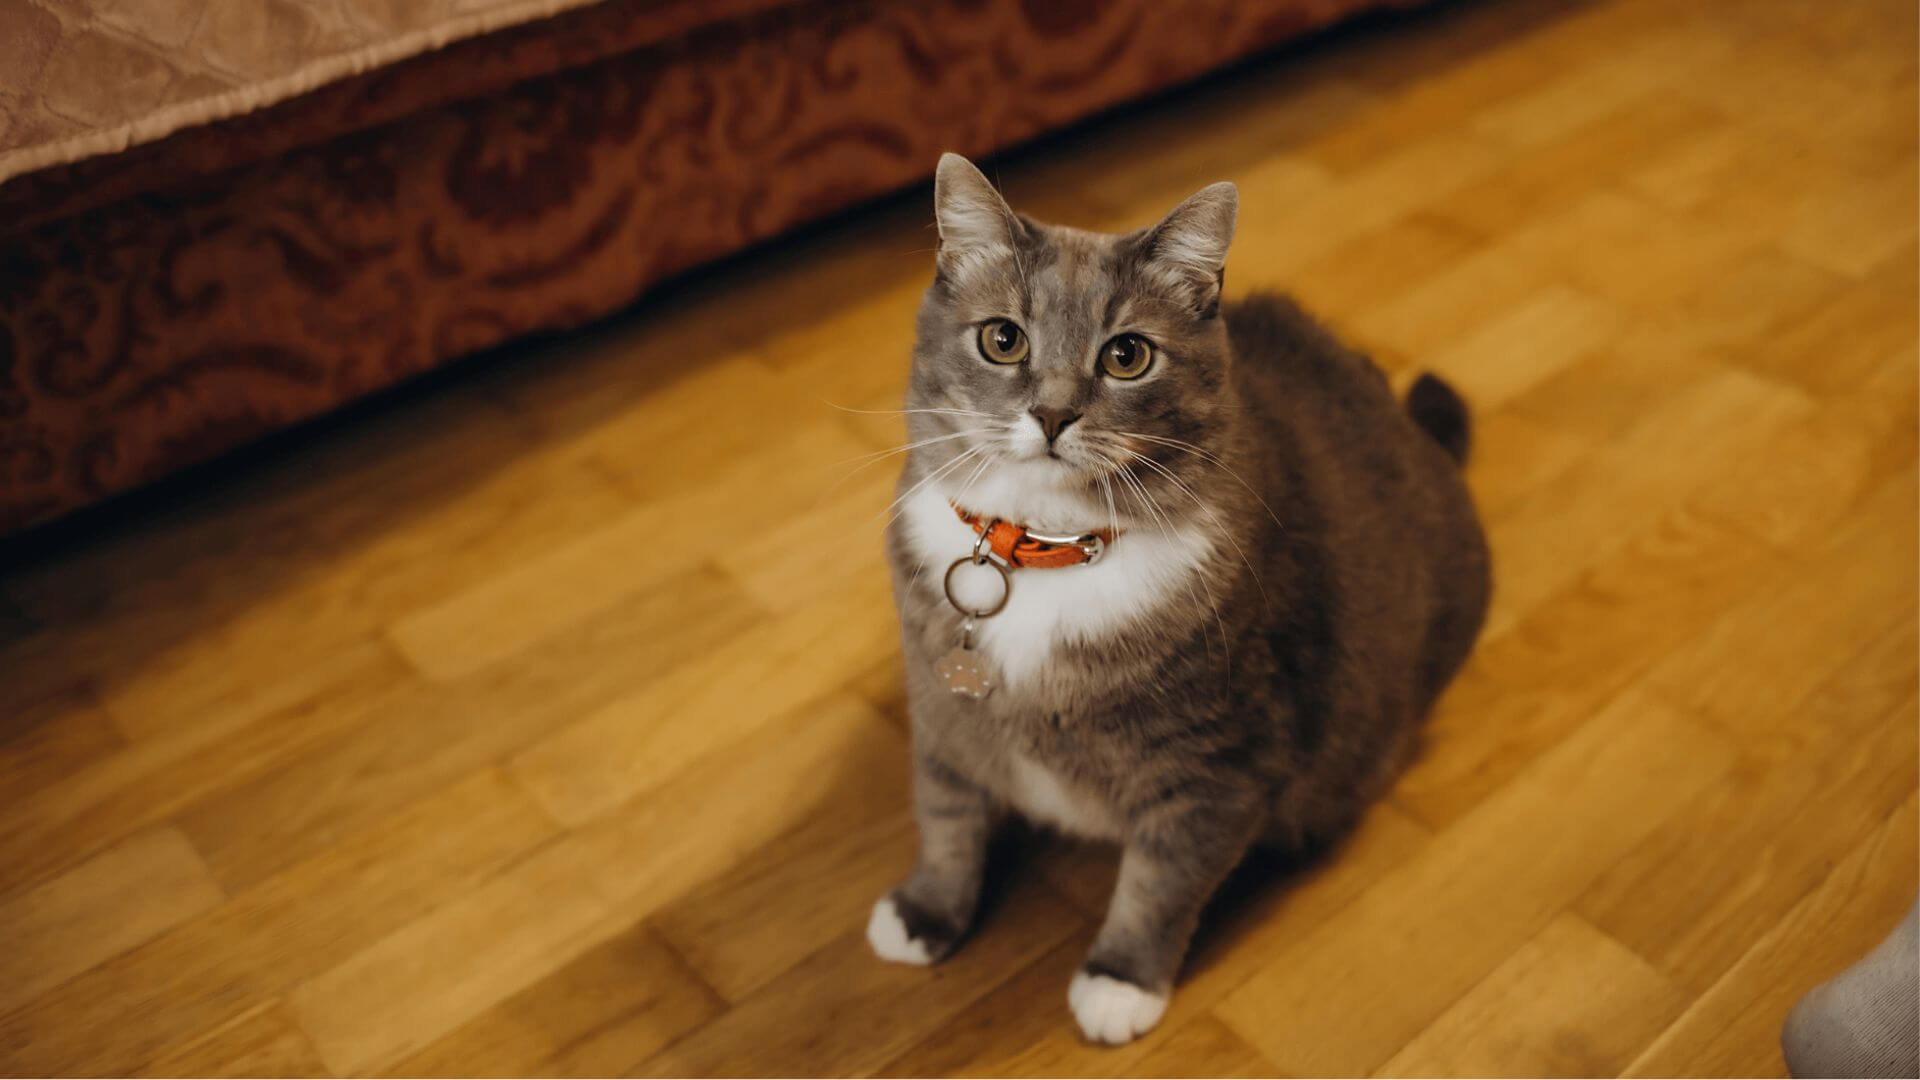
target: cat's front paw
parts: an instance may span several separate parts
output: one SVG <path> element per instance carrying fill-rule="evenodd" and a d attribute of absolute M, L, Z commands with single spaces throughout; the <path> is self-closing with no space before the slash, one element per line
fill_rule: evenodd
<path fill-rule="evenodd" d="M 888 894 L 875 903 L 867 928 L 867 939 L 874 952 L 882 959 L 891 962 L 924 966 L 937 962 L 953 951 L 958 942 L 960 931 L 947 925 L 896 894 Z"/>
<path fill-rule="evenodd" d="M 1153 1028 L 1163 1016 L 1169 1000 L 1167 993 L 1158 993 L 1114 977 L 1080 970 L 1071 982 L 1068 995 L 1069 1005 L 1085 1037 L 1091 1041 L 1115 1045 L 1127 1043 Z"/>

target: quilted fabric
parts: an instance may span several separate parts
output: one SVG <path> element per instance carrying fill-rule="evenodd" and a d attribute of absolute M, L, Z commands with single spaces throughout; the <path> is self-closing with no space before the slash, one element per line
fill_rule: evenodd
<path fill-rule="evenodd" d="M 257 109 L 338 79 L 479 33 L 543 17 L 593 0 L 0 0 L 0 162 L 0 180 L 37 168 L 118 150 L 196 124 Z"/>
<path fill-rule="evenodd" d="M 1376 0 L 936 0 L 930 3 L 811 0 L 710 23 L 654 44 L 270 156 L 166 191 L 143 191 L 18 230 L 0 241 L 0 534 L 18 530 L 213 455 L 462 354 L 532 331 L 573 326 L 622 306 L 660 278 L 857 201 L 924 178 L 944 148 L 980 155 L 1209 69 Z M 646 19 L 658 0 L 615 0 L 592 11 Z M 431 66 L 454 50 L 410 62 Z"/>

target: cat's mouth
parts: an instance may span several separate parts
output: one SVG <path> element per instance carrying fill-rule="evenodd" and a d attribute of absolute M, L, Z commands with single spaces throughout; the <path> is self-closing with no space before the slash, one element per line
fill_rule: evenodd
<path fill-rule="evenodd" d="M 1074 447 L 1054 445 L 1011 456 L 1008 461 L 1032 468 L 1037 475 L 1055 476 L 1063 479 L 1082 477 L 1091 478 L 1102 470 L 1102 465 L 1082 450 Z"/>

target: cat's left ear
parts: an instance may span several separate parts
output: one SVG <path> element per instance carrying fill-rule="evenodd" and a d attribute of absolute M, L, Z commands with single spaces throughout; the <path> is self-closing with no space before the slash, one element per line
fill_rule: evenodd
<path fill-rule="evenodd" d="M 1142 266 L 1149 278 L 1187 303 L 1202 317 L 1210 318 L 1217 312 L 1223 280 L 1224 264 L 1237 222 L 1237 189 L 1232 182 L 1219 182 L 1204 188 L 1187 199 L 1143 235 L 1139 249 Z"/>

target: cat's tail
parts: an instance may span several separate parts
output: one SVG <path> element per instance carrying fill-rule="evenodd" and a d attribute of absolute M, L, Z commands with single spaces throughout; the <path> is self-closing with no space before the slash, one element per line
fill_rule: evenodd
<path fill-rule="evenodd" d="M 1455 461 L 1464 465 L 1467 459 L 1471 441 L 1471 424 L 1469 411 L 1465 402 L 1451 386 L 1433 374 L 1422 373 L 1407 392 L 1405 406 L 1408 414 L 1415 424 L 1429 434 Z"/>

